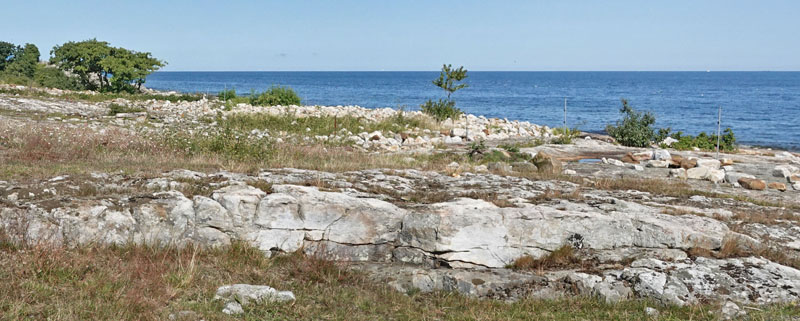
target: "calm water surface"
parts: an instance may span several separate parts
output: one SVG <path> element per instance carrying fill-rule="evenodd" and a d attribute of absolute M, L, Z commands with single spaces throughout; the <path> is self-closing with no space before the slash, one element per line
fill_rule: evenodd
<path fill-rule="evenodd" d="M 733 129 L 740 143 L 771 146 L 800 150 L 800 72 L 470 72 L 466 82 L 470 87 L 453 94 L 458 106 L 468 113 L 493 117 L 524 120 L 551 126 L 560 126 L 563 121 L 564 97 L 568 104 L 568 125 L 587 131 L 602 131 L 605 125 L 619 119 L 620 98 L 627 98 L 635 108 L 655 112 L 658 126 L 693 134 L 703 131 L 716 131 L 717 107 L 723 107 L 722 125 Z M 426 99 L 443 97 L 442 91 L 430 83 L 439 72 L 157 72 L 147 77 L 147 86 L 152 89 L 215 93 L 225 88 L 235 88 L 240 94 L 265 89 L 272 85 L 288 85 L 296 90 L 306 105 L 358 105 L 370 108 L 404 106 L 408 109 L 416 109 Z"/>

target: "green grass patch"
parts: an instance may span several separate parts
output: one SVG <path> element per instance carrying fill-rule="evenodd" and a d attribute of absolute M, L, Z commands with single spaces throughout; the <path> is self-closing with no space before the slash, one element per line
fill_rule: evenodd
<path fill-rule="evenodd" d="M 133 107 L 126 105 L 122 105 L 114 103 L 112 103 L 108 105 L 109 109 L 108 115 L 112 116 L 123 113 L 134 113 L 143 112 L 146 110 L 145 109 L 138 107 Z"/>

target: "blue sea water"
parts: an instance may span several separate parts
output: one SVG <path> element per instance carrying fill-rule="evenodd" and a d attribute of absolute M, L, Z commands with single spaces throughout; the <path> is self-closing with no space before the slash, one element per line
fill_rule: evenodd
<path fill-rule="evenodd" d="M 567 99 L 568 125 L 586 131 L 599 132 L 619 118 L 620 98 L 626 98 L 636 109 L 652 111 L 656 115 L 658 127 L 669 127 L 691 134 L 716 131 L 718 107 L 722 107 L 722 127 L 732 127 L 740 143 L 800 150 L 800 72 L 469 72 L 468 87 L 454 94 L 457 106 L 469 113 L 493 117 L 523 120 L 550 126 L 562 126 L 564 99 Z M 263 90 L 272 85 L 291 86 L 302 98 L 305 105 L 357 105 L 370 108 L 404 106 L 408 110 L 416 110 L 424 100 L 443 97 L 443 92 L 430 82 L 438 76 L 438 72 L 156 72 L 147 78 L 146 86 L 152 89 L 215 93 L 226 88 L 235 88 L 240 94 Z"/>

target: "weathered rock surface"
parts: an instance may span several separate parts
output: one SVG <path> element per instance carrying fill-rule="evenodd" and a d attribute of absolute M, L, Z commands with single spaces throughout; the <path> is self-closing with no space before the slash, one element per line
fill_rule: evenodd
<path fill-rule="evenodd" d="M 558 181 L 536 181 L 518 177 L 465 173 L 458 177 L 415 170 L 371 170 L 341 173 L 330 173 L 290 169 L 264 171 L 255 176 L 223 172 L 210 175 L 187 171 L 176 171 L 146 180 L 96 175 L 97 184 L 121 188 L 142 188 L 142 192 L 114 197 L 78 198 L 57 196 L 69 189 L 70 177 L 59 177 L 41 182 L 39 187 L 0 187 L 0 227 L 19 239 L 72 245 L 94 243 L 110 244 L 141 243 L 179 246 L 192 243 L 218 247 L 239 240 L 249 242 L 268 254 L 301 251 L 331 259 L 371 265 L 375 276 L 394 275 L 390 284 L 400 290 L 445 290 L 483 297 L 514 299 L 526 296 L 555 297 L 577 293 L 599 296 L 609 302 L 642 296 L 673 304 L 689 304 L 714 300 L 754 303 L 781 302 L 798 299 L 798 271 L 761 259 L 688 259 L 685 252 L 693 249 L 718 250 L 733 236 L 780 243 L 787 248 L 800 239 L 800 231 L 781 230 L 787 237 L 778 239 L 773 227 L 746 225 L 735 234 L 721 218 L 734 216 L 729 210 L 701 208 L 717 201 L 697 195 L 690 200 L 703 207 L 671 205 L 672 199 L 635 191 L 579 190 L 576 184 Z M 504 268 L 522 256 L 541 257 L 565 245 L 573 246 L 585 259 L 597 262 L 597 271 L 550 271 L 540 276 Z M 211 193 L 187 197 L 179 191 L 187 181 L 214 186 Z M 408 202 L 421 194 L 441 194 L 431 202 Z M 580 194 L 574 199 L 543 199 L 554 191 L 567 195 Z M 225 307 L 231 313 L 239 313 L 243 304 L 238 298 Z M 317 186 L 299 186 L 313 179 Z M 268 191 L 253 187 L 272 184 Z M 770 286 L 780 287 L 780 291 L 766 289 Z M 54 198 L 40 201 L 44 194 Z M 781 279 L 769 278 L 777 272 Z"/>

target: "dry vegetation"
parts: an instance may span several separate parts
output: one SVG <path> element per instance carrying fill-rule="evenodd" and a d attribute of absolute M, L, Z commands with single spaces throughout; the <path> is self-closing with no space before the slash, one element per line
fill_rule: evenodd
<path fill-rule="evenodd" d="M 145 137 L 131 130 L 110 128 L 103 131 L 49 124 L 21 125 L 2 123 L 0 127 L 0 160 L 4 164 L 0 169 L 0 179 L 21 178 L 44 178 L 65 174 L 87 174 L 93 172 L 111 172 L 140 173 L 146 175 L 153 175 L 174 169 L 186 169 L 204 171 L 226 170 L 247 173 L 255 172 L 262 168 L 291 167 L 335 172 L 375 168 L 406 168 L 411 167 L 434 170 L 442 170 L 452 159 L 446 156 L 411 155 L 412 163 L 403 160 L 409 155 L 371 154 L 355 151 L 351 148 L 339 146 L 284 144 L 264 144 L 255 140 L 246 144 L 224 140 L 214 141 L 203 141 L 190 136 Z"/>
<path fill-rule="evenodd" d="M 796 255 L 788 255 L 786 249 L 779 249 L 763 244 L 754 244 L 740 237 L 729 237 L 724 240 L 722 247 L 717 250 L 711 250 L 699 247 L 692 248 L 686 253 L 691 257 L 705 257 L 721 259 L 730 258 L 753 257 L 762 257 L 776 263 L 800 269 L 800 258 Z"/>
<path fill-rule="evenodd" d="M 269 259 L 256 249 L 236 242 L 229 248 L 209 250 L 187 247 L 182 249 L 135 246 L 104 248 L 91 247 L 72 249 L 39 247 L 22 248 L 7 242 L 0 242 L 0 294 L 0 320 L 34 319 L 71 320 L 167 320 L 170 314 L 182 311 L 192 311 L 189 319 L 222 320 L 256 320 L 271 319 L 294 320 L 369 320 L 384 319 L 407 320 L 595 320 L 600 319 L 645 320 L 644 306 L 655 306 L 654 302 L 632 301 L 616 304 L 606 304 L 591 298 L 576 298 L 553 301 L 541 300 L 524 300 L 512 303 L 475 299 L 444 293 L 420 294 L 403 294 L 383 285 L 372 283 L 360 273 L 343 268 L 334 262 L 298 254 L 291 254 Z M 236 318 L 221 313 L 222 303 L 212 299 L 217 286 L 234 283 L 267 284 L 280 289 L 293 291 L 298 299 L 292 304 L 269 304 L 245 308 L 245 314 Z M 691 307 L 660 307 L 662 319 L 715 320 L 714 306 L 695 306 Z M 792 313 L 792 306 L 769 306 L 750 313 L 756 320 L 786 317 Z"/>
<path fill-rule="evenodd" d="M 575 249 L 570 245 L 564 245 L 540 258 L 533 258 L 532 256 L 528 255 L 516 259 L 509 267 L 510 268 L 518 270 L 526 270 L 541 271 L 551 269 L 559 269 L 580 267 L 583 261 L 576 256 Z"/>

